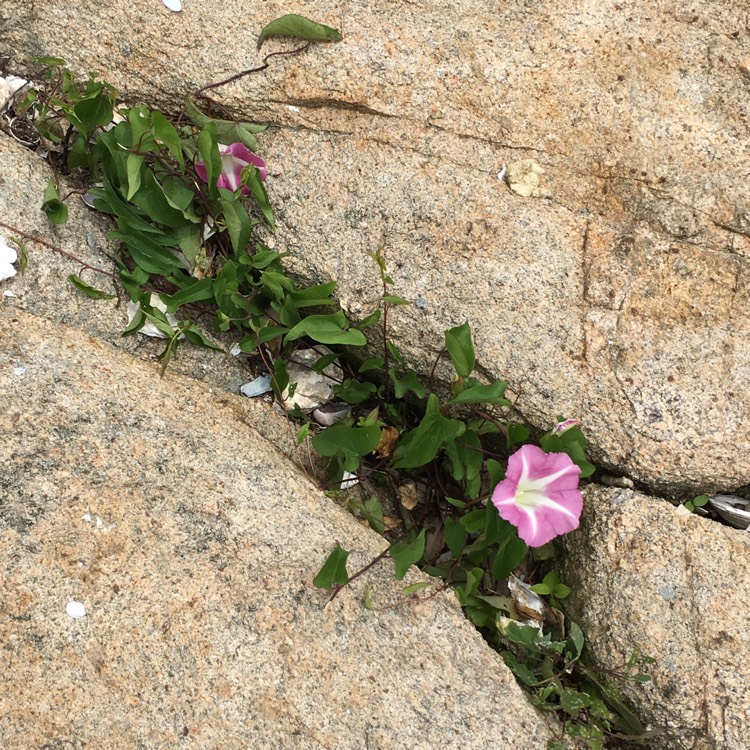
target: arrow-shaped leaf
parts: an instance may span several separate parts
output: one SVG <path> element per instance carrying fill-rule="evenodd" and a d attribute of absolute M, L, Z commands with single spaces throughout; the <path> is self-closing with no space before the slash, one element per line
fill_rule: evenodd
<path fill-rule="evenodd" d="M 264 27 L 258 38 L 256 49 L 260 50 L 267 38 L 285 36 L 311 41 L 341 41 L 343 37 L 340 32 L 331 27 L 314 22 L 303 16 L 295 14 L 288 14 L 274 20 Z"/>

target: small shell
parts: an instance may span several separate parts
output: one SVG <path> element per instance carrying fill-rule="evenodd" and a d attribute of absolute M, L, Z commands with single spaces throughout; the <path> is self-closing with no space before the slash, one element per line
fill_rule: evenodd
<path fill-rule="evenodd" d="M 733 526 L 740 529 L 750 529 L 750 500 L 731 495 L 715 495 L 709 497 L 709 502 L 714 510 L 728 523 Z"/>
<path fill-rule="evenodd" d="M 86 616 L 87 613 L 84 604 L 81 602 L 71 600 L 67 604 L 65 609 L 67 614 L 72 618 L 76 620 L 80 619 Z"/>

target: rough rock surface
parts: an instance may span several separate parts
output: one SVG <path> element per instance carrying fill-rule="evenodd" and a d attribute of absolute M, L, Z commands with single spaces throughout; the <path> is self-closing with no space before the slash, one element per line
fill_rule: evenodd
<path fill-rule="evenodd" d="M 393 335 L 415 362 L 429 366 L 447 326 L 469 320 L 476 330 L 480 363 L 489 374 L 510 380 L 526 418 L 546 429 L 558 414 L 583 417 L 596 460 L 664 490 L 729 488 L 745 483 L 750 472 L 750 413 L 748 340 L 750 228 L 749 148 L 750 34 L 743 0 L 719 0 L 711 5 L 651 0 L 641 4 L 560 2 L 535 4 L 514 1 L 490 8 L 484 0 L 440 0 L 304 3 L 189 0 L 180 14 L 171 14 L 156 0 L 119 2 L 5 0 L 0 36 L 19 61 L 33 54 L 64 55 L 78 71 L 97 70 L 131 96 L 176 106 L 185 93 L 257 62 L 253 40 L 264 24 L 283 13 L 301 12 L 342 29 L 343 43 L 316 46 L 299 58 L 276 58 L 268 70 L 212 93 L 243 115 L 281 126 L 263 139 L 263 152 L 271 164 L 270 190 L 279 214 L 279 242 L 300 275 L 340 280 L 342 302 L 355 313 L 368 310 L 378 293 L 375 270 L 366 253 L 384 248 L 401 294 L 424 301 L 393 316 Z M 520 198 L 496 178 L 502 165 L 529 156 L 543 165 L 550 199 Z"/>
<path fill-rule="evenodd" d="M 574 589 L 566 604 L 569 613 L 583 628 L 596 661 L 604 667 L 615 668 L 627 660 L 634 649 L 657 660 L 651 669 L 652 683 L 626 686 L 626 693 L 641 715 L 659 733 L 647 746 L 672 750 L 744 750 L 750 746 L 750 643 L 747 603 L 750 599 L 750 534 L 720 525 L 634 491 L 597 488 L 586 492 L 581 528 L 567 537 L 562 576 Z"/>
<path fill-rule="evenodd" d="M 155 368 L 65 325 L 50 329 L 40 318 L 6 307 L 0 311 L 3 344 L 0 356 L 0 467 L 0 651 L 0 735 L 4 747 L 209 748 L 465 748 L 467 736 L 475 747 L 545 748 L 551 732 L 529 703 L 502 662 L 461 614 L 450 594 L 420 604 L 373 612 L 363 609 L 361 582 L 325 608 L 326 595 L 312 587 L 312 579 L 336 539 L 353 549 L 352 570 L 379 553 L 383 542 L 325 496 L 203 384 L 175 375 L 161 382 Z M 370 576 L 376 602 L 394 601 L 401 586 L 383 565 Z M 88 615 L 76 621 L 65 612 L 68 601 L 82 601 Z"/>

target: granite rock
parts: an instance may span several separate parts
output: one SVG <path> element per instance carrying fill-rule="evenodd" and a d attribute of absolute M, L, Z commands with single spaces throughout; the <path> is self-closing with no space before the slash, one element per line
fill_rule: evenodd
<path fill-rule="evenodd" d="M 175 374 L 160 381 L 156 368 L 76 329 L 5 308 L 0 311 L 3 345 L 0 354 L 0 467 L 0 639 L 3 667 L 0 673 L 0 734 L 4 747 L 209 748 L 464 748 L 469 736 L 474 747 L 520 747 L 543 750 L 552 732 L 531 706 L 502 661 L 461 614 L 452 595 L 442 594 L 424 602 L 369 612 L 362 604 L 362 579 L 326 607 L 326 594 L 312 587 L 312 579 L 337 539 L 352 551 L 352 571 L 379 553 L 384 542 L 325 496 L 231 407 L 204 384 Z M 367 577 L 377 604 L 397 602 L 401 585 L 384 564 Z"/>
<path fill-rule="evenodd" d="M 650 670 L 652 681 L 644 684 L 621 683 L 640 716 L 656 733 L 647 746 L 656 750 L 745 750 L 750 744 L 750 638 L 747 603 L 750 599 L 750 534 L 724 526 L 635 491 L 590 487 L 586 492 L 581 528 L 566 537 L 561 576 L 574 590 L 566 605 L 567 612 L 586 632 L 589 652 L 602 668 L 614 669 L 627 660 L 634 649 L 657 660 Z"/>
<path fill-rule="evenodd" d="M 275 58 L 268 70 L 210 92 L 215 99 L 244 117 L 278 126 L 262 138 L 262 153 L 271 166 L 269 189 L 278 214 L 277 248 L 291 252 L 290 265 L 303 279 L 338 279 L 342 303 L 355 315 L 368 313 L 380 292 L 369 252 L 384 249 L 397 284 L 395 292 L 422 302 L 393 314 L 391 335 L 419 368 L 430 368 L 445 328 L 469 319 L 476 332 L 479 365 L 486 374 L 509 380 L 521 414 L 544 430 L 560 415 L 582 418 L 596 461 L 664 492 L 728 490 L 746 482 L 750 467 L 748 375 L 750 212 L 747 61 L 750 54 L 745 2 L 720 0 L 709 6 L 649 0 L 637 6 L 600 2 L 583 12 L 574 0 L 547 6 L 512 1 L 490 11 L 485 0 L 309 3 L 192 0 L 176 15 L 158 2 L 55 0 L 40 4 L 6 0 L 0 32 L 18 67 L 32 54 L 62 54 L 78 72 L 96 70 L 123 90 L 123 96 L 177 109 L 184 94 L 258 63 L 253 41 L 264 24 L 283 13 L 300 12 L 341 29 L 342 43 L 316 45 L 298 58 Z M 541 186 L 551 198 L 520 198 L 496 177 L 503 165 L 531 157 L 544 169 Z M 263 50 L 289 49 L 294 45 L 272 39 Z"/>

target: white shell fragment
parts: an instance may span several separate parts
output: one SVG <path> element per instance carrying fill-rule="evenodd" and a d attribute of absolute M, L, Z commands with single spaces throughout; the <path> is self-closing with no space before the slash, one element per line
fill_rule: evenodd
<path fill-rule="evenodd" d="M 709 502 L 712 507 L 723 519 L 736 528 L 750 530 L 750 500 L 731 495 L 714 495 L 709 497 Z"/>
<path fill-rule="evenodd" d="M 10 290 L 5 290 L 2 295 L 6 298 L 15 298 L 16 296 L 14 292 Z"/>
<path fill-rule="evenodd" d="M 296 383 L 296 387 L 292 396 L 289 396 L 289 388 L 285 389 L 282 395 L 285 408 L 291 410 L 297 407 L 303 412 L 307 413 L 322 406 L 333 398 L 333 386 L 343 381 L 343 373 L 339 365 L 334 362 L 330 364 L 319 374 L 312 369 L 316 362 L 322 357 L 332 353 L 327 347 L 320 345 L 315 348 L 311 348 L 297 351 L 291 356 L 287 367 L 290 384 Z"/>
<path fill-rule="evenodd" d="M 73 619 L 77 620 L 85 617 L 87 613 L 84 604 L 80 602 L 72 600 L 67 603 L 65 609 L 66 613 Z"/>
<path fill-rule="evenodd" d="M 242 352 L 239 342 L 235 342 L 231 347 L 229 351 L 229 354 L 236 357 L 243 353 Z"/>
<path fill-rule="evenodd" d="M 182 5 L 181 0 L 162 0 L 163 4 L 170 10 L 174 12 L 178 12 L 182 10 Z"/>
<path fill-rule="evenodd" d="M 8 244 L 4 237 L 0 234 L 0 281 L 6 280 L 16 275 L 16 270 L 13 266 L 17 259 L 17 252 L 15 248 Z"/>
<path fill-rule="evenodd" d="M 10 75 L 4 78 L 0 76 L 0 112 L 4 111 L 11 103 L 16 93 L 23 87 L 30 82 L 25 79 L 14 75 Z"/>
<path fill-rule="evenodd" d="M 14 367 L 13 370 L 14 375 L 18 377 L 21 377 L 26 373 L 27 369 L 26 367 Z"/>
<path fill-rule="evenodd" d="M 271 378 L 270 374 L 264 374 L 249 382 L 240 387 L 240 392 L 242 395 L 250 398 L 259 396 L 272 391 Z"/>
<path fill-rule="evenodd" d="M 337 402 L 324 405 L 312 411 L 311 416 L 316 423 L 324 427 L 331 426 L 342 419 L 349 414 L 351 410 L 351 406 L 345 403 L 341 403 Z"/>
<path fill-rule="evenodd" d="M 550 191 L 540 187 L 540 175 L 544 174 L 544 170 L 539 163 L 532 159 L 523 159 L 507 166 L 507 170 L 505 175 L 505 179 L 512 191 L 523 197 L 550 197 L 551 193 Z"/>
<path fill-rule="evenodd" d="M 157 293 L 152 293 L 150 297 L 150 304 L 153 308 L 157 309 L 166 314 L 167 320 L 172 328 L 177 327 L 177 319 L 172 315 L 167 313 L 167 308 Z M 160 330 L 152 323 L 147 322 L 139 329 L 138 333 L 148 336 L 158 338 L 167 338 L 167 335 Z M 140 303 L 130 301 L 127 305 L 128 326 L 131 323 L 140 309 Z"/>
<path fill-rule="evenodd" d="M 342 480 L 340 483 L 340 489 L 345 490 L 350 489 L 358 484 L 359 480 L 355 474 L 345 471 L 343 473 Z"/>

